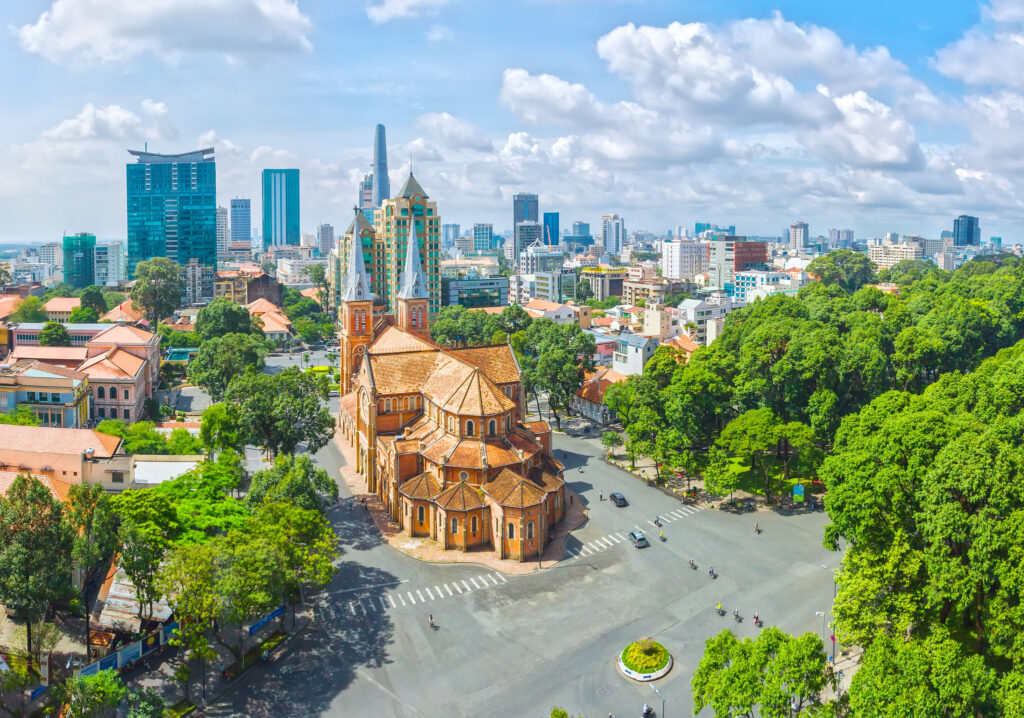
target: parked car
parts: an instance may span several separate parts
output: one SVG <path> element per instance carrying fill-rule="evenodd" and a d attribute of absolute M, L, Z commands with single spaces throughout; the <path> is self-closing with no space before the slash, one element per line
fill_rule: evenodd
<path fill-rule="evenodd" d="M 624 507 L 628 505 L 628 503 L 622 493 L 616 492 L 609 495 L 610 500 L 618 507 Z"/>
<path fill-rule="evenodd" d="M 629 538 L 630 540 L 636 548 L 648 547 L 649 545 L 646 538 L 642 532 L 638 530 L 630 531 Z"/>

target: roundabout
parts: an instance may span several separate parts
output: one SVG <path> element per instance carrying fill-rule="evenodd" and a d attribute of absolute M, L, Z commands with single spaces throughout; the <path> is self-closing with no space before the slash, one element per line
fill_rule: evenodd
<path fill-rule="evenodd" d="M 628 645 L 620 654 L 618 658 L 618 666 L 621 673 L 632 680 L 640 682 L 654 681 L 668 674 L 674 663 L 672 656 L 664 646 L 649 638 L 645 638 Z"/>

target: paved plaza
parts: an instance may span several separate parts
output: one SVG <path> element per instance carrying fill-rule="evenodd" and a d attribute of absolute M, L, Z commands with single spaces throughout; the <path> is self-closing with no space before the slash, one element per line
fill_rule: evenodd
<path fill-rule="evenodd" d="M 361 504 L 344 503 L 330 511 L 343 551 L 333 585 L 315 598 L 313 624 L 280 659 L 251 673 L 222 703 L 208 708 L 204 715 L 243 716 L 374 716 L 379 718 L 485 716 L 546 717 L 554 704 L 590 718 L 637 715 L 645 700 L 662 707 L 649 686 L 630 682 L 618 673 L 614 660 L 624 645 L 648 635 L 668 646 L 676 661 L 672 672 L 656 683 L 670 716 L 693 715 L 690 682 L 706 639 L 725 627 L 750 637 L 758 630 L 750 619 L 756 610 L 765 622 L 791 632 L 822 631 L 820 612 L 831 608 L 834 570 L 840 557 L 821 548 L 824 513 L 784 516 L 764 511 L 740 515 L 686 505 L 602 461 L 599 441 L 555 435 L 557 457 L 565 453 L 567 484 L 588 507 L 588 519 L 567 537 L 562 561 L 529 575 L 512 575 L 481 565 L 420 562 L 387 544 Z M 337 477 L 343 458 L 333 441 L 316 455 L 317 462 Z M 632 529 L 642 529 L 651 541 L 650 548 L 635 549 L 626 538 Z M 621 490 L 630 503 L 622 509 L 598 497 Z M 660 516 L 666 541 L 660 543 L 653 517 Z M 723 619 L 713 609 L 718 600 L 730 611 Z M 746 620 L 736 624 L 730 613 L 735 607 Z M 712 564 L 720 577 L 712 581 L 706 570 Z M 755 519 L 764 531 L 754 535 Z M 438 628 L 428 628 L 430 614 Z"/>

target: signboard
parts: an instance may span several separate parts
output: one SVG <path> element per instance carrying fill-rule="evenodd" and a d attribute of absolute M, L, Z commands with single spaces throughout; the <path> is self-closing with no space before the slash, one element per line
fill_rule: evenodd
<path fill-rule="evenodd" d="M 30 700 L 34 700 L 44 692 L 47 690 L 47 686 L 41 685 L 33 690 L 30 695 Z"/>
<path fill-rule="evenodd" d="M 251 636 L 266 624 L 284 613 L 285 607 L 286 606 L 282 605 L 263 618 L 261 619 L 251 626 L 248 632 L 250 636 Z"/>
<path fill-rule="evenodd" d="M 154 632 L 145 637 L 141 642 L 141 654 L 146 655 L 157 649 L 160 644 L 160 636 L 159 632 Z"/>
<path fill-rule="evenodd" d="M 804 486 L 801 484 L 797 484 L 793 486 L 793 500 L 796 502 L 804 502 Z"/>
<path fill-rule="evenodd" d="M 100 671 L 113 669 L 117 669 L 118 655 L 114 653 L 100 659 L 98 663 L 98 670 Z"/>

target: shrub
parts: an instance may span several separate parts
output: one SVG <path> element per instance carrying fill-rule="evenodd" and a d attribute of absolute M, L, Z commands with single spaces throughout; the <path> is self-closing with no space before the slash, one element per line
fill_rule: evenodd
<path fill-rule="evenodd" d="M 649 638 L 644 638 L 626 647 L 622 654 L 622 661 L 629 669 L 643 673 L 650 673 L 661 669 L 668 663 L 669 653 L 665 647 Z"/>

